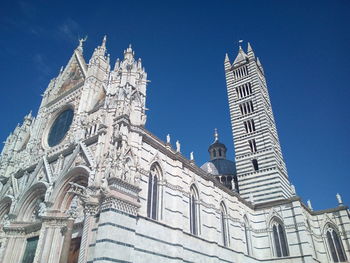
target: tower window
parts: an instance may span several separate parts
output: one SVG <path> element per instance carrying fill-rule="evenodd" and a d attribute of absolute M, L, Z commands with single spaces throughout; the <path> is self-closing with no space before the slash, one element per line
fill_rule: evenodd
<path fill-rule="evenodd" d="M 213 153 L 213 157 L 216 157 L 216 150 L 214 148 Z"/>
<path fill-rule="evenodd" d="M 258 162 L 257 159 L 253 159 L 252 162 L 254 170 L 257 171 L 259 170 Z"/>
<path fill-rule="evenodd" d="M 247 133 L 250 133 L 255 131 L 255 124 L 253 119 L 249 120 L 248 120 L 244 122 L 245 129 Z"/>
<path fill-rule="evenodd" d="M 240 109 L 242 115 L 244 115 L 254 112 L 253 102 L 251 100 L 243 103 L 242 103 L 239 105 Z"/>
<path fill-rule="evenodd" d="M 238 68 L 235 70 L 233 72 L 234 77 L 237 79 L 247 76 L 249 74 L 248 69 L 248 67 L 247 66 L 243 66 L 243 67 Z"/>
<path fill-rule="evenodd" d="M 238 99 L 243 98 L 252 94 L 252 92 L 251 83 L 249 82 L 247 83 L 246 83 L 236 88 L 236 91 Z"/>
<path fill-rule="evenodd" d="M 248 141 L 250 148 L 251 152 L 253 153 L 257 152 L 257 148 L 255 139 L 252 139 Z"/>
<path fill-rule="evenodd" d="M 219 157 L 223 156 L 222 155 L 222 150 L 221 149 L 217 150 L 219 151 Z"/>

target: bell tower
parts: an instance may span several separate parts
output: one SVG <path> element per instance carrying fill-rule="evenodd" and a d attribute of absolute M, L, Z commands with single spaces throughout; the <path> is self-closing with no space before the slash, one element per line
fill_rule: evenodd
<path fill-rule="evenodd" d="M 263 68 L 259 60 L 255 55 L 251 46 L 248 42 L 247 54 L 240 45 L 237 56 L 232 64 L 227 54 L 224 62 L 230 112 L 232 129 L 234 138 L 235 156 L 239 189 L 242 197 L 258 203 L 287 198 L 292 197 L 292 192 L 277 133 Z"/>

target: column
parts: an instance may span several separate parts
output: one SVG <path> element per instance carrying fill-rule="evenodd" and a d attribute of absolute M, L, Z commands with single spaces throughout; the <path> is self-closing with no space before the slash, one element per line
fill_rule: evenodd
<path fill-rule="evenodd" d="M 85 216 L 84 221 L 83 232 L 82 236 L 80 249 L 79 254 L 79 258 L 78 263 L 83 263 L 87 262 L 88 250 L 91 238 L 91 231 L 94 225 L 94 217 L 97 213 L 99 208 L 99 205 L 94 203 L 87 203 L 89 204 L 85 204 L 85 208 L 84 210 Z"/>
<path fill-rule="evenodd" d="M 74 223 L 74 219 L 69 219 L 67 223 L 67 225 L 66 230 L 64 235 L 64 239 L 61 252 L 60 263 L 66 263 L 68 259 L 69 252 L 71 240 L 73 229 Z"/>

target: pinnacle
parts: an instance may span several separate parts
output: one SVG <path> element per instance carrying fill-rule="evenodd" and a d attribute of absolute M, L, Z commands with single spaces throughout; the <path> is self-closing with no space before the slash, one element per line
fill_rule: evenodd
<path fill-rule="evenodd" d="M 106 45 L 107 35 L 104 35 L 103 42 L 102 41 L 102 46 L 105 47 Z"/>
<path fill-rule="evenodd" d="M 247 51 L 248 53 L 253 51 L 252 47 L 251 46 L 249 41 L 248 44 Z"/>
<path fill-rule="evenodd" d="M 225 55 L 225 62 L 229 62 L 229 58 L 227 52 Z"/>

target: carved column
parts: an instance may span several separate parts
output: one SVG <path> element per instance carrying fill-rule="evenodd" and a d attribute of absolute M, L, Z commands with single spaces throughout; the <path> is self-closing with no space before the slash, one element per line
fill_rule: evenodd
<path fill-rule="evenodd" d="M 56 216 L 42 216 L 43 224 L 38 243 L 38 247 L 34 262 L 48 262 L 52 263 L 59 262 L 60 255 L 63 238 L 62 229 L 66 226 L 68 217 L 64 216 L 60 216 L 56 215 Z"/>
<path fill-rule="evenodd" d="M 78 263 L 83 263 L 87 262 L 88 250 L 91 238 L 91 231 L 94 225 L 94 218 L 97 213 L 98 213 L 99 209 L 99 204 L 97 203 L 85 203 L 84 208 L 85 217 L 84 220 L 83 232 L 81 242 L 79 254 L 79 258 Z"/>
<path fill-rule="evenodd" d="M 74 219 L 70 218 L 67 223 L 66 231 L 65 231 L 64 235 L 64 239 L 61 252 L 60 263 L 66 263 L 68 259 L 69 252 L 72 235 L 74 223 Z"/>

